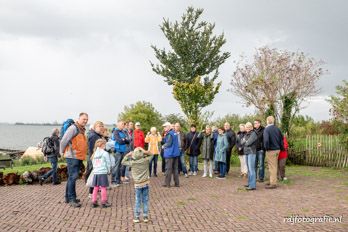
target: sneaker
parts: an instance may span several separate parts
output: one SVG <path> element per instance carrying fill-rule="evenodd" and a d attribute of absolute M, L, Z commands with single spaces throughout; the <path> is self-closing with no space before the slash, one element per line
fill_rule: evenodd
<path fill-rule="evenodd" d="M 91 204 L 91 208 L 97 208 L 99 206 L 97 202 Z"/>
<path fill-rule="evenodd" d="M 40 177 L 39 180 L 39 184 L 42 186 L 45 180 L 45 178 L 44 177 Z"/>
<path fill-rule="evenodd" d="M 62 183 L 58 181 L 57 182 L 53 182 L 52 185 L 60 185 Z"/>
<path fill-rule="evenodd" d="M 209 178 L 213 178 L 213 175 L 211 174 L 209 174 Z"/>
<path fill-rule="evenodd" d="M 244 189 L 247 191 L 252 191 L 257 189 L 255 188 L 250 188 L 248 187 Z"/>
<path fill-rule="evenodd" d="M 112 184 L 111 186 L 112 188 L 116 188 L 120 186 L 120 184 Z"/>
<path fill-rule="evenodd" d="M 144 216 L 143 220 L 145 224 L 146 223 L 150 221 L 149 220 L 147 216 Z"/>
<path fill-rule="evenodd" d="M 287 177 L 284 177 L 283 179 L 284 181 L 288 180 Z"/>
<path fill-rule="evenodd" d="M 193 174 L 193 172 L 190 171 L 189 174 L 191 177 Z"/>
<path fill-rule="evenodd" d="M 158 177 L 158 175 L 156 174 L 154 174 L 154 177 Z"/>
<path fill-rule="evenodd" d="M 220 179 L 226 179 L 226 177 L 222 176 L 218 176 L 215 178 Z"/>
<path fill-rule="evenodd" d="M 102 203 L 102 208 L 108 208 L 112 206 L 110 203 L 106 202 L 104 203 Z"/>
<path fill-rule="evenodd" d="M 188 178 L 189 177 L 187 173 L 183 175 L 185 175 L 185 178 Z"/>
<path fill-rule="evenodd" d="M 193 172 L 193 176 L 196 176 L 197 174 L 197 172 Z"/>
<path fill-rule="evenodd" d="M 136 218 L 134 218 L 133 221 L 135 223 L 139 223 L 140 221 L 138 217 Z"/>
<path fill-rule="evenodd" d="M 91 199 L 92 199 L 92 194 L 88 194 L 88 198 Z"/>
<path fill-rule="evenodd" d="M 202 178 L 203 176 L 203 178 L 207 177 L 207 174 L 203 174 Z"/>
<path fill-rule="evenodd" d="M 75 208 L 80 208 L 81 206 L 82 205 L 78 202 L 76 201 L 72 201 L 68 204 L 72 207 Z"/>
<path fill-rule="evenodd" d="M 257 182 L 261 183 L 265 181 L 263 179 L 259 179 L 258 178 Z"/>
<path fill-rule="evenodd" d="M 278 187 L 275 185 L 269 185 L 264 187 L 267 189 L 275 189 Z"/>

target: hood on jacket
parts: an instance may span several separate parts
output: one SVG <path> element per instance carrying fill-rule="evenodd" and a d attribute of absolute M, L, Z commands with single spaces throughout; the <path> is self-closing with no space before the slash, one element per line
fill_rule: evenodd
<path fill-rule="evenodd" d="M 143 149 L 137 148 L 133 151 L 133 156 L 131 157 L 135 160 L 138 160 L 144 157 L 144 154 L 142 150 Z"/>
<path fill-rule="evenodd" d="M 102 157 L 104 150 L 102 150 L 102 149 L 98 147 L 94 153 L 93 158 L 94 159 L 100 159 Z"/>

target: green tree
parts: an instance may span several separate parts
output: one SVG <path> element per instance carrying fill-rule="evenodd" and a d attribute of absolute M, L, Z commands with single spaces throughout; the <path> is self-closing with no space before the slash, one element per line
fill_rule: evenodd
<path fill-rule="evenodd" d="M 221 85 L 221 82 L 216 85 L 212 82 L 202 82 L 200 77 L 197 77 L 192 83 L 174 81 L 174 86 L 173 91 L 174 97 L 179 103 L 183 111 L 187 117 L 189 123 L 200 124 L 201 119 L 204 113 L 202 115 L 202 108 L 211 104 Z"/>
<path fill-rule="evenodd" d="M 175 113 L 164 116 L 164 121 L 166 121 L 172 123 L 178 123 L 176 122 L 180 123 L 181 126 L 184 131 L 188 129 L 187 120 L 180 114 L 173 114 Z"/>
<path fill-rule="evenodd" d="M 341 121 L 344 123 L 348 123 L 348 81 L 343 80 L 343 85 L 336 86 L 336 92 L 337 96 L 330 96 L 330 99 L 327 100 L 331 103 L 332 107 L 330 111 L 336 120 Z"/>
<path fill-rule="evenodd" d="M 126 120 L 136 122 L 140 122 L 143 130 L 147 132 L 147 131 L 151 130 L 149 129 L 154 126 L 158 129 L 160 129 L 163 123 L 162 116 L 154 107 L 151 103 L 144 101 L 139 101 L 134 104 L 129 105 L 131 106 L 125 106 L 124 108 L 124 112 L 120 113 L 118 118 L 122 120 Z"/>
<path fill-rule="evenodd" d="M 214 83 L 218 77 L 219 73 L 218 69 L 230 55 L 229 51 L 221 53 L 220 49 L 226 42 L 223 34 L 217 36 L 213 34 L 215 25 L 199 19 L 203 12 L 203 9 L 196 9 L 189 7 L 183 15 L 181 21 L 170 22 L 169 19 L 165 19 L 160 27 L 165 36 L 169 42 L 172 50 L 159 49 L 155 46 L 152 47 L 160 64 L 151 63 L 152 68 L 155 73 L 163 77 L 168 84 L 173 86 L 173 93 L 175 98 L 179 103 L 190 123 L 197 123 L 201 112 L 202 108 L 212 103 L 213 100 L 220 87 L 221 83 Z M 205 91 L 199 91 L 205 87 Z M 198 94 L 193 90 L 199 90 Z"/>

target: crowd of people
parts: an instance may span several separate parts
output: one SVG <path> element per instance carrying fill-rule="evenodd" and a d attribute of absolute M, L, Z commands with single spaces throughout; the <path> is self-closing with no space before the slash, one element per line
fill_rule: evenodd
<path fill-rule="evenodd" d="M 98 121 L 93 124 L 86 136 L 86 126 L 88 122 L 88 114 L 82 112 L 76 121 L 67 127 L 63 134 L 61 133 L 60 144 L 56 144 L 59 132 L 56 128 L 53 133 L 55 144 L 59 147 L 58 151 L 46 154 L 52 164 L 52 171 L 44 176 L 40 177 L 42 181 L 53 175 L 53 184 L 60 184 L 56 177 L 57 157 L 65 155 L 68 172 L 68 180 L 66 185 L 65 202 L 74 207 L 82 207 L 76 193 L 76 183 L 83 160 L 87 160 L 87 166 L 85 176 L 86 182 L 89 187 L 89 196 L 91 200 L 91 208 L 99 207 L 97 200 L 99 191 L 101 195 L 101 204 L 103 208 L 111 207 L 107 197 L 107 189 L 119 187 L 130 182 L 131 173 L 135 189 L 134 223 L 140 222 L 141 205 L 143 209 L 143 219 L 145 223 L 149 220 L 148 209 L 150 177 L 158 177 L 157 164 L 160 155 L 162 162 L 161 170 L 164 174 L 163 187 L 169 188 L 173 179 L 174 187 L 180 187 L 179 176 L 181 171 L 186 178 L 198 175 L 198 156 L 202 158 L 204 163 L 202 176 L 203 178 L 216 176 L 217 179 L 225 179 L 230 172 L 231 157 L 234 146 L 240 159 L 240 177 L 247 179 L 245 186 L 246 191 L 256 190 L 256 183 L 265 181 L 265 160 L 267 161 L 269 170 L 269 181 L 266 185 L 267 190 L 277 188 L 277 181 L 285 179 L 285 166 L 287 155 L 287 144 L 286 137 L 282 135 L 280 129 L 274 125 L 274 116 L 267 117 L 267 125 L 263 127 L 260 120 L 255 120 L 253 124 L 249 122 L 239 125 L 239 130 L 236 134 L 227 121 L 222 127 L 206 125 L 204 130 L 198 131 L 196 125 L 190 125 L 190 131 L 186 134 L 182 131 L 179 123 L 172 124 L 168 122 L 164 123 L 162 133 L 153 126 L 147 134 L 142 131 L 140 122 L 133 123 L 119 120 L 110 133 L 102 121 Z M 188 156 L 189 164 L 187 168 L 185 156 Z"/>

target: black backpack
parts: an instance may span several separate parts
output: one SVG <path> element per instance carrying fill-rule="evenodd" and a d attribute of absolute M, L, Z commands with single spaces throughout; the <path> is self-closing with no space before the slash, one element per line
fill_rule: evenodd
<path fill-rule="evenodd" d="M 51 137 L 45 137 L 42 142 L 41 149 L 41 150 L 45 156 L 51 154 L 55 152 L 54 143 Z"/>

